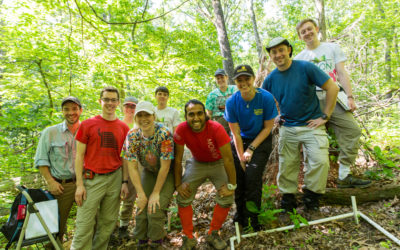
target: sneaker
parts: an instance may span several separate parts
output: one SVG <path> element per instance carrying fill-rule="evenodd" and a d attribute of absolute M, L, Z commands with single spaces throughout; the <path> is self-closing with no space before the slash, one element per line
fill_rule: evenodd
<path fill-rule="evenodd" d="M 218 233 L 219 232 L 215 230 L 209 235 L 207 235 L 206 240 L 207 244 L 208 243 L 216 249 L 225 249 L 227 246 L 226 242 L 223 240 L 221 238 Z"/>
<path fill-rule="evenodd" d="M 370 180 L 365 180 L 357 178 L 349 174 L 345 179 L 341 180 L 337 179 L 337 187 L 340 188 L 364 188 L 368 187 L 373 184 L 372 183 Z"/>
<path fill-rule="evenodd" d="M 197 240 L 193 238 L 188 238 L 187 236 L 183 236 L 183 241 L 182 245 L 180 249 L 183 250 L 190 250 L 194 249 L 194 248 L 197 244 Z"/>

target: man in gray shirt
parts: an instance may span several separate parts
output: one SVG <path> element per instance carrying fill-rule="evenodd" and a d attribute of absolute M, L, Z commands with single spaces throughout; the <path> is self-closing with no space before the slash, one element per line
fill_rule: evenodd
<path fill-rule="evenodd" d="M 82 112 L 82 107 L 80 101 L 75 97 L 70 96 L 63 99 L 61 104 L 63 116 L 65 120 L 61 123 L 47 128 L 42 132 L 35 156 L 34 166 L 39 169 L 41 174 L 46 180 L 49 191 L 58 201 L 58 205 L 60 218 L 60 222 L 58 238 L 62 242 L 69 213 L 74 202 L 76 186 L 75 181 L 75 142 L 74 138 L 80 124 L 79 118 Z"/>

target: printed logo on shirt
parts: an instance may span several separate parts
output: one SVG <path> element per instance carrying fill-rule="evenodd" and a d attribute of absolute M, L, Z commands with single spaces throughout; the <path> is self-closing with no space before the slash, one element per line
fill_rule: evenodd
<path fill-rule="evenodd" d="M 207 141 L 208 147 L 210 151 L 213 158 L 218 159 L 219 157 L 219 155 L 213 142 L 211 138 L 210 137 Z"/>
<path fill-rule="evenodd" d="M 113 133 L 105 131 L 106 132 L 101 132 L 99 128 L 98 130 L 98 135 L 99 135 L 101 139 L 101 143 L 100 146 L 102 148 L 112 148 L 118 150 L 118 145 L 115 137 Z"/>
<path fill-rule="evenodd" d="M 325 55 L 324 55 L 320 57 L 321 58 L 316 57 L 310 61 L 312 62 L 322 70 L 328 74 L 334 80 L 332 81 L 336 81 L 336 79 L 335 77 L 336 73 L 333 60 L 331 59 L 327 59 Z M 333 68 L 333 72 L 329 71 Z"/>
<path fill-rule="evenodd" d="M 254 109 L 254 114 L 257 115 L 262 115 L 263 113 L 263 109 Z"/>

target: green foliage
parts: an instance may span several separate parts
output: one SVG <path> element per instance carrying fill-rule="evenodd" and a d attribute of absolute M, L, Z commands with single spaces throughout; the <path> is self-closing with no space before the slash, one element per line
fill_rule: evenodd
<path fill-rule="evenodd" d="M 302 223 L 308 225 L 308 221 L 303 217 L 299 214 L 297 213 L 296 209 L 293 209 L 293 212 L 288 212 L 290 216 L 290 218 L 294 225 L 294 229 L 296 229 L 300 228 L 300 224 Z"/>
<path fill-rule="evenodd" d="M 393 178 L 394 174 L 393 170 L 395 169 L 399 170 L 400 169 L 399 165 L 400 161 L 399 155 L 400 157 L 400 149 L 398 148 L 391 148 L 383 150 L 378 146 L 375 146 L 372 151 L 367 151 L 377 162 L 378 166 L 379 167 L 373 170 L 369 170 L 365 173 L 369 178 L 378 180 L 379 179 L 383 177 L 384 178 Z"/>
<path fill-rule="evenodd" d="M 262 201 L 261 206 L 259 209 L 257 206 L 253 201 L 250 201 L 246 202 L 246 207 L 249 211 L 253 213 L 258 214 L 258 223 L 263 225 L 267 225 L 273 221 L 277 219 L 274 215 L 282 211 L 282 209 L 275 209 L 274 200 L 276 199 L 272 196 L 276 193 L 277 186 L 264 184 L 262 192 Z"/>

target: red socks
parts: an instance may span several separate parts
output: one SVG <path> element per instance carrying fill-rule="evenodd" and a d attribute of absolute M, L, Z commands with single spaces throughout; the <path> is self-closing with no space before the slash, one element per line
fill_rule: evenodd
<path fill-rule="evenodd" d="M 210 224 L 210 228 L 208 234 L 211 234 L 211 232 L 216 230 L 218 231 L 222 226 L 227 216 L 230 209 L 230 207 L 224 208 L 219 205 L 219 204 L 215 204 L 217 205 L 214 207 L 213 217 L 212 220 Z M 193 226 L 192 227 L 193 229 Z"/>
<path fill-rule="evenodd" d="M 184 207 L 178 206 L 178 212 L 181 222 L 183 233 L 189 238 L 193 238 L 193 220 L 192 222 L 193 217 L 193 213 L 192 206 L 191 205 Z"/>

